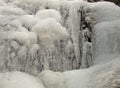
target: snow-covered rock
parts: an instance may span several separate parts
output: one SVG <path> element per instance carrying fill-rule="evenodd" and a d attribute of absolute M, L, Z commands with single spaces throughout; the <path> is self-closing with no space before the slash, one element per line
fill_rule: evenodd
<path fill-rule="evenodd" d="M 32 45 L 37 43 L 37 37 L 35 33 L 33 32 L 14 32 L 10 34 L 10 39 L 17 41 L 20 45 L 24 45 L 28 47 L 32 46 Z"/>
<path fill-rule="evenodd" d="M 17 16 L 21 15 L 25 15 L 25 13 L 22 9 L 8 6 L 0 6 L 0 14 L 5 15 L 19 15 Z"/>
<path fill-rule="evenodd" d="M 37 77 L 38 78 L 41 80 L 45 87 L 46 88 L 66 88 L 65 85 L 65 78 L 63 73 L 59 72 L 54 72 L 49 70 L 45 70 L 41 72 Z"/>
<path fill-rule="evenodd" d="M 21 17 L 20 16 L 19 20 L 22 25 L 22 26 L 26 28 L 30 31 L 35 24 L 40 20 L 32 15 L 25 15 Z"/>
<path fill-rule="evenodd" d="M 53 9 L 48 9 L 44 10 L 41 10 L 36 13 L 36 15 L 39 19 L 43 20 L 41 19 L 54 18 L 56 19 L 56 21 L 60 22 L 61 18 L 61 16 L 59 12 Z"/>
<path fill-rule="evenodd" d="M 64 27 L 62 27 L 60 23 L 56 22 L 56 20 L 52 18 L 47 18 L 49 19 L 41 20 L 32 28 L 32 31 L 36 33 L 38 35 L 39 39 L 40 42 L 41 40 L 41 43 L 48 44 L 52 43 L 56 40 L 60 41 L 58 40 L 64 40 L 68 38 L 69 36 L 68 32 L 67 31 Z"/>
<path fill-rule="evenodd" d="M 8 72 L 4 73 L 0 73 L 0 88 L 45 88 L 41 82 L 42 81 L 38 80 L 34 77 L 25 73 L 19 72 Z"/>

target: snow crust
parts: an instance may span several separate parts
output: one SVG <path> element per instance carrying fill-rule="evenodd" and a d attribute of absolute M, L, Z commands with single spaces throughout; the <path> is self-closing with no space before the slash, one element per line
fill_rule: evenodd
<path fill-rule="evenodd" d="M 40 81 L 39 82 L 36 78 L 25 73 L 19 72 L 7 72 L 5 73 L 0 73 L 0 88 L 45 88 Z"/>

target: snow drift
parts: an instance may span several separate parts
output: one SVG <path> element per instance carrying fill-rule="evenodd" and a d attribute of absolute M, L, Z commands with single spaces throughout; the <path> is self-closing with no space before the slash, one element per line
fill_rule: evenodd
<path fill-rule="evenodd" d="M 19 72 L 8 72 L 4 73 L 0 73 L 0 88 L 45 88 L 40 81 L 39 79 L 39 82 L 36 78 L 25 73 Z"/>

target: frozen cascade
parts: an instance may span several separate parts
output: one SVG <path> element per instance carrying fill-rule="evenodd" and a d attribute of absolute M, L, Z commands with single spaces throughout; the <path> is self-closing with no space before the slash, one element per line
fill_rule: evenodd
<path fill-rule="evenodd" d="M 108 2 L 89 3 L 85 1 L 81 0 L 74 0 L 76 1 L 66 0 L 1 0 L 0 7 L 0 19 L 1 17 L 0 25 L 0 56 L 0 72 L 4 72 L 0 74 L 0 88 L 27 88 L 25 87 L 34 88 L 120 88 L 120 78 L 119 57 L 120 50 L 119 45 L 120 41 L 120 31 L 119 33 L 120 25 L 119 27 L 120 22 L 119 17 L 120 19 L 120 8 L 115 5 L 115 4 Z M 27 73 L 34 75 L 35 77 L 25 74 Z M 20 72 L 11 72 L 13 71 L 22 71 Z M 74 69 L 80 69 L 78 70 L 72 70 Z M 59 70 L 61 72 L 55 72 Z M 23 74 L 22 72 L 27 72 Z"/>
<path fill-rule="evenodd" d="M 6 2 L 5 0 L 5 5 L 1 5 L 0 9 L 1 19 L 6 22 L 1 22 L 1 30 L 2 30 L 7 33 L 8 36 L 7 39 L 4 39 L 6 44 L 2 45 L 7 49 L 4 50 L 5 55 L 3 57 L 4 59 L 1 65 L 1 71 L 20 71 L 25 72 L 36 75 L 37 74 L 44 69 L 49 69 L 55 71 L 63 71 L 75 69 L 79 69 L 81 65 L 83 65 L 87 64 L 85 60 L 90 58 L 91 61 L 91 44 L 87 43 L 83 43 L 88 39 L 82 40 L 83 37 L 87 37 L 89 32 L 89 31 L 86 33 L 82 33 L 84 29 L 82 29 L 82 24 L 85 20 L 85 14 L 87 13 L 82 14 L 82 12 L 87 12 L 85 11 L 89 8 L 83 8 L 88 6 L 88 3 L 84 1 L 77 1 L 55 0 L 56 1 L 52 0 L 51 1 L 45 0 L 41 0 L 41 1 L 37 0 L 33 1 L 34 0 L 19 0 L 21 1 L 15 0 L 9 0 Z M 91 66 L 91 65 L 81 67 L 83 68 Z M 9 11 L 8 8 L 12 8 Z M 85 48 L 85 47 L 89 47 L 90 48 Z M 84 52 L 81 50 L 84 49 Z M 90 55 L 87 57 L 85 56 Z M 23 3 L 25 4 L 20 4 Z M 83 61 L 81 60 L 84 59 Z"/>
<path fill-rule="evenodd" d="M 96 58 L 95 63 L 101 63 L 106 62 L 119 55 L 120 51 L 119 45 L 120 41 L 119 42 L 120 36 L 120 25 L 119 27 L 120 19 L 119 21 L 120 15 L 120 8 L 114 4 L 113 3 L 105 2 L 102 3 L 98 2 L 99 3 L 94 3 L 93 7 L 91 4 L 91 8 L 94 14 L 95 12 L 96 16 L 96 25 L 95 23 L 93 30 L 94 28 L 93 33 L 94 31 L 93 36 L 93 56 L 95 60 Z M 110 59 L 105 59 L 105 58 L 109 58 Z M 106 8 L 106 12 L 105 10 Z"/>

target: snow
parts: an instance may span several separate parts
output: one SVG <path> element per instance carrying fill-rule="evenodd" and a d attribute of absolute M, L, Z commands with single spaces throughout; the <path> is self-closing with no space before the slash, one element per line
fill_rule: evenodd
<path fill-rule="evenodd" d="M 3 15 L 24 15 L 25 13 L 22 9 L 18 8 L 16 8 L 8 6 L 0 6 L 0 13 Z"/>
<path fill-rule="evenodd" d="M 73 45 L 71 41 L 68 41 L 66 45 L 65 50 L 66 55 L 70 56 L 68 55 L 71 54 L 75 51 L 74 50 Z"/>
<path fill-rule="evenodd" d="M 44 71 L 40 73 L 37 77 L 41 80 L 42 80 L 42 81 L 46 88 L 53 88 L 53 86 L 57 86 L 57 88 L 62 87 L 60 86 L 64 86 L 62 88 L 90 88 L 94 88 L 92 87 L 99 88 L 104 88 L 102 87 L 110 88 L 108 87 L 114 88 L 110 85 L 114 85 L 113 80 L 115 80 L 115 81 L 119 79 L 118 76 L 119 78 L 119 69 L 117 69 L 119 66 L 118 60 L 113 60 L 115 61 L 112 61 L 106 64 L 98 65 L 85 69 L 75 70 L 63 72 L 64 73 L 59 72 L 55 72 L 47 70 Z M 112 70 L 115 69 L 117 70 Z M 104 84 L 103 82 L 104 80 Z M 108 68 L 109 67 L 111 68 Z"/>
<path fill-rule="evenodd" d="M 65 88 L 88 88 L 88 86 L 90 79 L 90 75 L 91 71 L 86 69 L 82 69 L 84 70 L 76 70 L 64 72 L 66 81 L 66 85 L 67 87 Z"/>
<path fill-rule="evenodd" d="M 105 21 L 109 21 L 116 20 L 119 18 L 120 18 L 120 8 L 113 3 L 109 2 L 96 2 L 98 3 L 94 3 L 90 4 L 90 7 L 93 13 L 95 13 L 96 18 L 97 22 L 97 23 Z"/>
<path fill-rule="evenodd" d="M 8 72 L 4 73 L 0 73 L 0 88 L 44 88 L 44 87 L 40 81 L 39 81 L 34 77 L 25 73 L 19 72 Z"/>
<path fill-rule="evenodd" d="M 34 58 L 37 53 L 39 49 L 40 48 L 38 44 L 33 44 L 29 51 L 29 55 Z"/>
<path fill-rule="evenodd" d="M 100 66 L 101 70 L 97 70 L 99 71 L 96 70 L 96 76 L 95 74 L 94 77 L 91 81 L 90 86 L 90 88 L 96 87 L 94 88 L 114 88 L 116 87 L 114 86 L 119 87 L 119 83 L 118 85 L 117 82 L 119 79 L 120 75 L 118 74 L 120 74 L 119 61 L 118 63 L 119 59 L 119 55 L 117 58 L 113 58 L 116 60 L 113 60 L 105 64 L 98 65 Z"/>
<path fill-rule="evenodd" d="M 13 40 L 17 41 L 20 45 L 26 45 L 27 47 L 32 46 L 32 45 L 37 43 L 37 37 L 35 33 L 31 32 L 14 32 L 10 34 L 10 38 Z"/>
<path fill-rule="evenodd" d="M 38 78 L 41 80 L 45 87 L 46 88 L 66 88 L 65 85 L 65 79 L 63 78 L 65 78 L 63 73 L 59 72 L 54 72 L 49 70 L 45 70 L 41 72 L 37 77 Z"/>
<path fill-rule="evenodd" d="M 12 41 L 10 44 L 11 48 L 14 49 L 15 52 L 19 50 L 20 46 L 16 41 Z"/>
<path fill-rule="evenodd" d="M 51 18 L 55 18 L 56 20 L 56 21 L 60 22 L 61 18 L 61 16 L 59 12 L 53 9 L 44 9 L 46 10 L 41 10 L 36 13 L 36 15 L 39 19 L 43 20 L 44 19 Z"/>
<path fill-rule="evenodd" d="M 5 4 L 4 0 L 0 0 L 0 6 L 4 6 Z"/>
<path fill-rule="evenodd" d="M 87 41 L 85 41 L 83 46 L 83 50 L 82 55 L 83 55 L 81 63 L 81 68 L 87 68 L 93 65 L 92 54 L 92 43 L 91 43 Z"/>
<path fill-rule="evenodd" d="M 26 13 L 32 15 L 36 14 L 36 13 L 39 9 L 40 5 L 41 7 L 41 2 L 40 4 L 41 0 L 13 0 L 12 4 L 19 8 L 23 9 Z"/>
<path fill-rule="evenodd" d="M 26 28 L 30 31 L 35 24 L 40 20 L 32 15 L 25 15 L 21 17 L 20 16 L 19 20 L 22 25 L 22 26 Z"/>
<path fill-rule="evenodd" d="M 0 87 L 3 88 L 27 88 L 25 87 L 34 88 L 51 88 L 55 87 L 60 88 L 93 88 L 93 87 L 98 88 L 104 88 L 102 87 L 111 88 L 115 88 L 111 86 L 120 86 L 116 83 L 119 81 L 119 60 L 114 60 L 106 64 L 98 65 L 85 69 L 77 70 L 62 72 L 54 72 L 49 70 L 45 70 L 41 72 L 38 76 L 36 76 L 37 78 L 34 77 L 24 73 L 18 72 L 12 72 L 0 73 Z M 119 57 L 117 58 L 119 59 Z M 103 82 L 104 80 L 104 84 Z M 24 86 L 23 84 L 24 82 Z"/>
<path fill-rule="evenodd" d="M 53 9 L 58 10 L 60 9 L 60 5 L 59 1 L 61 0 L 40 0 L 40 4 L 41 3 L 43 8 Z"/>
<path fill-rule="evenodd" d="M 120 50 L 119 45 L 120 41 L 120 25 L 119 27 L 120 22 L 119 17 L 120 19 L 120 8 L 114 4 L 109 2 L 88 3 L 82 0 L 69 1 L 61 0 L 63 1 L 57 0 L 13 0 L 8 3 L 6 3 L 0 6 L 0 30 L 1 28 L 0 35 L 0 70 L 1 72 L 5 71 L 5 73 L 0 73 L 0 88 L 110 88 L 119 87 L 119 61 L 120 55 L 119 57 Z M 88 16 L 85 20 L 90 22 L 93 21 L 92 16 L 97 23 L 93 24 L 94 28 L 92 32 L 94 32 L 92 38 L 96 39 L 90 43 L 82 38 L 82 42 L 78 40 L 81 38 L 81 29 L 80 31 L 81 25 L 81 10 L 91 10 L 91 13 L 86 15 Z M 81 68 L 77 65 L 83 64 L 83 69 L 86 64 L 90 67 L 85 69 L 73 70 L 71 69 Z M 84 34 L 90 35 L 88 30 L 84 30 L 83 33 Z M 16 71 L 16 70 L 25 72 L 27 73 L 15 72 L 9 72 L 12 71 Z M 37 76 L 35 77 L 31 76 L 25 73 L 33 74 Z M 85 61 L 92 62 L 94 59 L 94 65 Z M 46 70 L 39 73 L 42 69 L 49 69 L 51 70 Z M 78 63 L 81 58 L 82 56 L 82 63 Z M 59 70 L 65 72 L 53 72 Z M 94 58 L 89 57 L 92 53 Z M 83 44 L 82 48 L 80 49 L 81 44 Z M 9 34 L 4 36 L 1 34 Z M 72 70 L 70 71 L 64 71 L 66 70 Z M 5 33 L 1 32 L 4 31 Z"/>
<path fill-rule="evenodd" d="M 13 20 L 10 24 L 11 26 L 20 27 L 22 26 L 19 20 Z"/>
<path fill-rule="evenodd" d="M 46 9 L 47 8 L 52 9 L 59 10 L 60 8 L 59 0 L 14 0 L 13 3 L 15 5 L 18 7 L 22 8 L 25 12 L 29 14 L 34 14 L 32 15 L 36 14 L 37 11 L 41 9 Z"/>
<path fill-rule="evenodd" d="M 56 20 L 52 18 L 47 18 L 49 19 L 41 20 L 33 27 L 32 31 L 36 33 L 38 35 L 39 39 L 39 41 L 42 41 L 42 43 L 47 44 L 51 43 L 52 41 L 52 43 L 56 40 L 63 40 L 67 39 L 69 35 L 67 31 L 64 27 L 62 27 L 60 23 L 56 22 Z"/>

